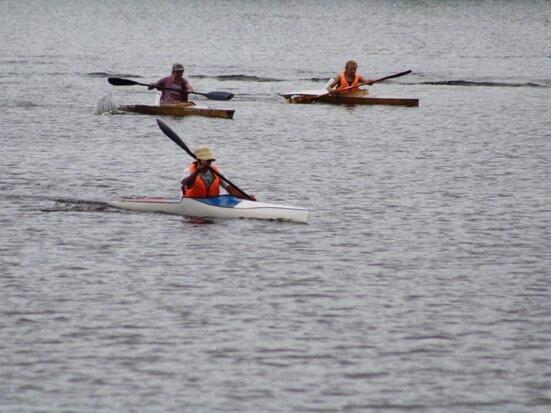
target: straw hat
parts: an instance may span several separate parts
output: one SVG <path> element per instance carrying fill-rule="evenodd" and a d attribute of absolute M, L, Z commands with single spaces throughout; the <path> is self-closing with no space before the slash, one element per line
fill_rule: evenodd
<path fill-rule="evenodd" d="M 196 159 L 201 160 L 211 160 L 215 161 L 214 156 L 210 147 L 205 145 L 202 145 L 197 147 L 194 151 L 194 153 L 196 157 Z"/>

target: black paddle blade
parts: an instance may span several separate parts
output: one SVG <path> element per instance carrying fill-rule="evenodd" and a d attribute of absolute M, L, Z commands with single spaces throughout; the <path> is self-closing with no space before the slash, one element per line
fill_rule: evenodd
<path fill-rule="evenodd" d="M 118 78 L 114 77 L 109 77 L 108 80 L 109 83 L 116 86 L 124 86 L 137 85 L 138 83 L 134 81 L 127 79 Z"/>
<path fill-rule="evenodd" d="M 109 77 L 108 80 L 109 83 L 115 86 L 131 86 L 136 85 L 145 86 L 149 86 L 149 85 L 131 80 L 130 79 L 126 79 L 114 77 Z"/>
<path fill-rule="evenodd" d="M 187 152 L 191 157 L 195 159 L 195 155 L 187 146 L 175 132 L 163 122 L 159 119 L 157 119 L 157 123 L 160 128 L 166 136 L 167 136 L 175 143 Z"/>
<path fill-rule="evenodd" d="M 226 101 L 232 99 L 235 95 L 232 93 L 220 91 L 215 91 L 204 94 L 207 98 L 213 100 Z"/>

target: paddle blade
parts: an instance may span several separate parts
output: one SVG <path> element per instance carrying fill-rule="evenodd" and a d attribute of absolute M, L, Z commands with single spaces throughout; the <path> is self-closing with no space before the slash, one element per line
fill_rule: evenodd
<path fill-rule="evenodd" d="M 127 79 L 118 78 L 114 77 L 109 77 L 108 80 L 109 83 L 116 86 L 129 86 L 138 84 L 137 82 Z"/>
<path fill-rule="evenodd" d="M 132 85 L 148 86 L 147 84 L 141 83 L 128 79 L 119 78 L 115 77 L 109 77 L 108 80 L 109 83 L 115 86 L 134 86 Z"/>
<path fill-rule="evenodd" d="M 165 135 L 167 136 L 174 142 L 188 153 L 191 157 L 195 159 L 195 155 L 175 132 L 163 122 L 159 119 L 157 119 L 157 121 L 158 125 Z"/>
<path fill-rule="evenodd" d="M 206 98 L 213 100 L 226 101 L 232 99 L 235 95 L 232 93 L 220 91 L 214 91 L 206 94 Z"/>
<path fill-rule="evenodd" d="M 200 95 L 204 96 L 208 99 L 212 100 L 225 101 L 232 99 L 235 95 L 232 93 L 220 91 L 214 91 L 209 93 L 191 92 L 191 93 Z"/>

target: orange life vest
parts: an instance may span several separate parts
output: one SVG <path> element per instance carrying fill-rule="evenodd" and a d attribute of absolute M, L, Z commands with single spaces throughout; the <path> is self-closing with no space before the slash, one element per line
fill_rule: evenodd
<path fill-rule="evenodd" d="M 337 90 L 342 90 L 342 92 L 343 93 L 348 93 L 355 92 L 359 90 L 361 90 L 357 86 L 359 84 L 359 80 L 360 76 L 357 72 L 355 75 L 355 78 L 351 84 L 349 84 L 346 78 L 345 72 L 340 73 L 340 83 L 337 89 Z M 355 86 L 349 89 L 343 90 L 342 89 L 344 89 L 351 86 Z"/>
<path fill-rule="evenodd" d="M 213 181 L 207 186 L 200 174 L 198 174 L 192 187 L 190 188 L 184 188 L 182 189 L 184 197 L 203 198 L 218 196 L 220 195 L 220 179 L 217 173 L 213 173 L 214 177 Z M 191 163 L 188 168 L 191 174 L 196 170 L 197 166 L 196 162 Z M 218 167 L 212 166 L 210 167 L 216 172 L 218 171 Z"/>

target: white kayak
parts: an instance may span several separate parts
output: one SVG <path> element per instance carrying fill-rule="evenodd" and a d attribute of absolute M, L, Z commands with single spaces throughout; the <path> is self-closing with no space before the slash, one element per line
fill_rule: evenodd
<path fill-rule="evenodd" d="M 272 204 L 239 199 L 228 194 L 216 197 L 206 198 L 186 198 L 174 199 L 152 198 L 125 198 L 115 201 L 109 202 L 109 205 L 116 208 L 147 212 L 155 212 L 196 217 L 229 218 L 250 218 L 289 221 L 306 223 L 310 213 L 308 209 L 286 205 Z"/>

